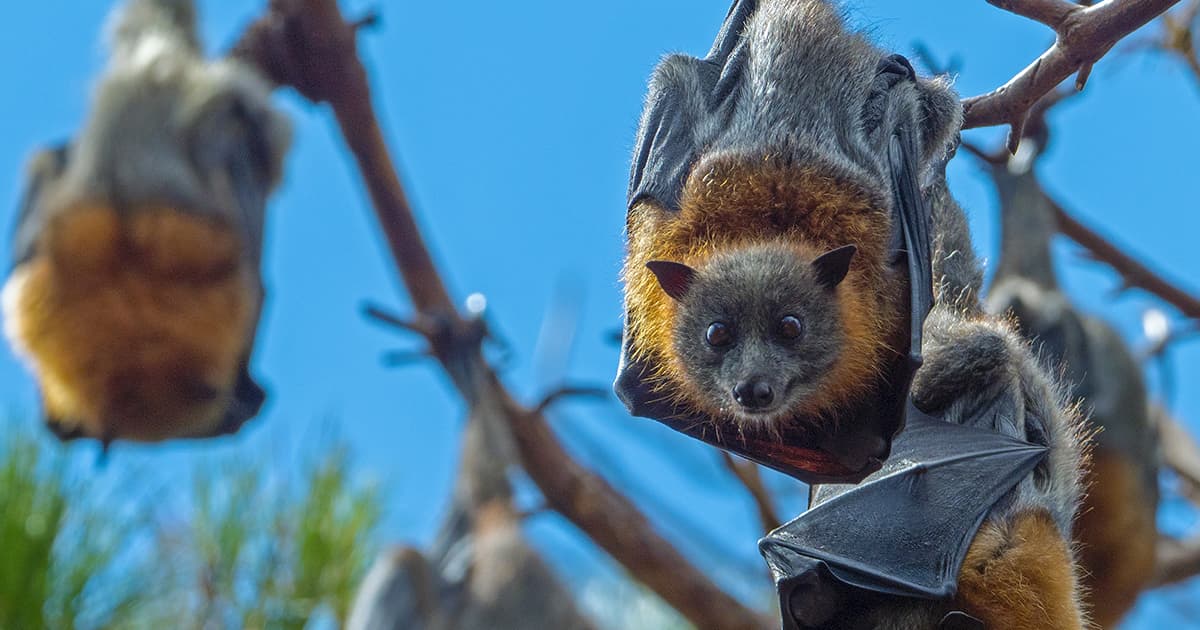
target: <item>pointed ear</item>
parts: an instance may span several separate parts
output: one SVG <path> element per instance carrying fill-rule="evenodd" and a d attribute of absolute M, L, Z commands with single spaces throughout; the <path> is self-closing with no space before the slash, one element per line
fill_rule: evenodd
<path fill-rule="evenodd" d="M 685 264 L 676 262 L 654 260 L 646 263 L 647 268 L 654 273 L 661 288 L 673 299 L 679 301 L 685 296 L 696 275 L 696 271 Z"/>
<path fill-rule="evenodd" d="M 811 264 L 816 275 L 818 284 L 828 289 L 834 289 L 844 278 L 848 272 L 850 264 L 857 251 L 856 245 L 847 245 L 829 251 L 816 258 Z"/>

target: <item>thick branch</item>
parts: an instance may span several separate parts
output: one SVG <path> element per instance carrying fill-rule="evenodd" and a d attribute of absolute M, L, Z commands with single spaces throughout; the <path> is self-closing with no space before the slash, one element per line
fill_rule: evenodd
<path fill-rule="evenodd" d="M 1039 22 L 1057 31 L 1062 25 L 1069 14 L 1081 8 L 1080 6 L 1068 0 L 987 0 L 988 3 L 1001 9 Z"/>
<path fill-rule="evenodd" d="M 271 0 L 266 14 L 247 30 L 234 53 L 258 68 L 277 84 L 292 87 L 310 100 L 329 104 L 356 160 L 397 267 L 419 317 L 441 322 L 440 333 L 429 338 L 435 356 L 470 405 L 493 405 L 504 410 L 503 418 L 513 435 L 522 464 L 550 504 L 623 565 L 635 577 L 698 626 L 708 628 L 759 628 L 766 622 L 714 584 L 654 529 L 643 514 L 612 486 L 571 459 L 547 425 L 543 416 L 516 403 L 482 355 L 477 324 L 458 315 L 420 234 L 373 110 L 366 73 L 357 53 L 354 25 L 346 23 L 334 0 Z"/>
<path fill-rule="evenodd" d="M 409 202 L 391 161 L 372 103 L 365 69 L 357 55 L 355 25 L 347 22 L 333 0 L 270 0 L 266 14 L 250 26 L 235 48 L 235 54 L 253 64 L 276 84 L 291 87 L 310 100 L 331 105 L 342 133 L 357 162 L 396 266 L 418 312 L 443 318 L 456 312 L 451 299 L 420 236 Z"/>
<path fill-rule="evenodd" d="M 1055 213 L 1059 231 L 1087 249 L 1093 258 L 1110 266 L 1121 276 L 1125 285 L 1145 290 L 1178 309 L 1183 315 L 1195 319 L 1200 318 L 1200 300 L 1150 269 L 1133 257 L 1127 254 L 1107 239 L 1069 215 L 1059 204 L 1051 200 Z"/>
<path fill-rule="evenodd" d="M 752 462 L 736 460 L 733 456 L 724 451 L 720 451 L 720 455 L 725 466 L 746 489 L 753 500 L 757 509 L 760 522 L 764 531 L 769 532 L 779 527 L 781 522 L 774 504 L 774 500 L 763 482 L 758 466 Z"/>
<path fill-rule="evenodd" d="M 1167 10 L 1180 0 L 1106 0 L 1094 6 L 1086 7 L 1059 0 L 989 0 L 992 4 L 1051 26 L 1058 36 L 1054 45 L 1004 85 L 989 93 L 964 100 L 964 129 L 1005 124 L 1013 126 L 1013 137 L 1018 139 L 1027 111 L 1041 98 L 1074 73 L 1080 73 L 1076 87 L 1081 90 L 1091 67 L 1120 40 Z"/>

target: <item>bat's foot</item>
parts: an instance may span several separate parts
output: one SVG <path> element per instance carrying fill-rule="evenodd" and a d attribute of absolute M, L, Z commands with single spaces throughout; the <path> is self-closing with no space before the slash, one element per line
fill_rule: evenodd
<path fill-rule="evenodd" d="M 913 402 L 922 410 L 931 413 L 953 411 L 952 407 L 968 398 L 977 407 L 988 403 L 1003 405 L 1005 401 L 995 400 L 1006 395 L 1011 399 L 1016 392 L 1011 389 L 1013 377 L 1010 367 L 1014 360 L 1010 349 L 1015 340 L 1003 330 L 988 322 L 966 321 L 940 317 L 936 309 L 929 318 L 938 320 L 927 335 L 923 349 L 924 363 L 914 376 L 912 391 Z M 977 418 L 963 417 L 963 424 L 978 424 Z"/>
<path fill-rule="evenodd" d="M 100 448 L 95 461 L 94 466 L 97 471 L 102 471 L 106 468 L 110 459 L 110 448 L 113 441 L 111 437 L 107 436 L 99 439 Z"/>

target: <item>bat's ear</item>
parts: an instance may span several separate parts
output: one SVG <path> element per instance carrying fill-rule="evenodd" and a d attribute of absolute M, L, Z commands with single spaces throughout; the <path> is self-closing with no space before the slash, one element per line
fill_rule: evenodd
<path fill-rule="evenodd" d="M 821 255 L 812 262 L 812 267 L 816 275 L 818 284 L 828 289 L 832 290 L 844 279 L 847 274 L 852 260 L 857 251 L 857 247 L 852 244 L 833 249 Z"/>
<path fill-rule="evenodd" d="M 697 271 L 685 264 L 671 261 L 653 260 L 646 263 L 647 268 L 655 275 L 661 288 L 674 300 L 678 301 L 683 299 L 694 280 Z"/>

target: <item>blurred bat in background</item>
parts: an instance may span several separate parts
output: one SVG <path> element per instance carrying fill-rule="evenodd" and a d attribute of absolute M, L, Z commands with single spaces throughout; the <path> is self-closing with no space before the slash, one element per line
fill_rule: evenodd
<path fill-rule="evenodd" d="M 1157 528 L 1159 445 L 1141 367 L 1117 331 L 1105 322 L 1078 311 L 1058 285 L 1050 243 L 1056 232 L 1053 203 L 1045 194 L 1032 167 L 1049 140 L 1046 130 L 1039 137 L 1026 137 L 1018 154 L 1007 159 L 993 158 L 988 165 L 1001 205 L 1001 245 L 996 274 L 986 303 L 989 312 L 1010 317 L 1047 365 L 1059 368 L 1073 398 L 1080 401 L 1088 419 L 1088 434 L 1093 435 L 1092 464 L 1086 478 L 1088 486 L 1074 529 L 1092 621 L 1097 628 L 1114 628 L 1144 589 L 1148 588 L 1154 575 Z"/>
<path fill-rule="evenodd" d="M 94 90 L 90 112 L 79 133 L 68 144 L 40 153 L 33 158 L 13 240 L 14 265 L 2 293 L 7 337 L 37 376 L 47 424 L 61 439 L 84 437 L 144 441 L 215 436 L 234 432 L 259 411 L 266 395 L 247 371 L 263 297 L 260 265 L 266 199 L 279 180 L 290 137 L 289 123 L 270 103 L 270 85 L 235 60 L 203 60 L 195 30 L 195 10 L 190 0 L 132 0 L 119 10 L 112 25 L 110 61 Z"/>

